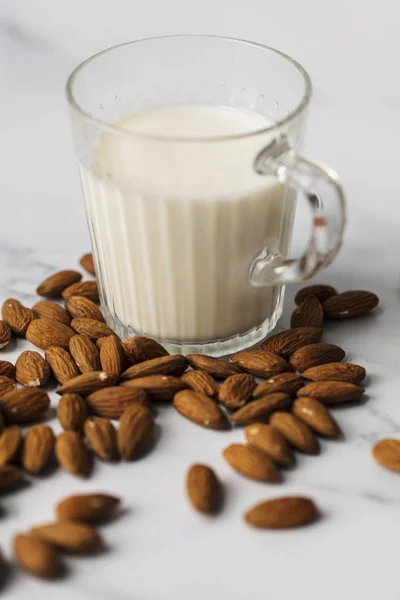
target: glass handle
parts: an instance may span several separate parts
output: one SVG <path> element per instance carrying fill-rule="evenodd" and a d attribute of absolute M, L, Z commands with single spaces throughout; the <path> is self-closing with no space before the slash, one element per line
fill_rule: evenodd
<path fill-rule="evenodd" d="M 308 246 L 304 254 L 298 258 L 285 258 L 276 251 L 265 248 L 254 260 L 251 266 L 249 276 L 250 283 L 255 286 L 267 286 L 280 285 L 309 279 L 332 261 L 341 247 L 346 220 L 344 192 L 334 171 L 326 166 L 317 165 L 290 149 L 287 139 L 282 137 L 275 140 L 257 155 L 254 165 L 255 169 L 259 174 L 277 177 L 279 181 L 297 190 L 302 190 L 310 203 L 312 214 L 312 231 Z"/>

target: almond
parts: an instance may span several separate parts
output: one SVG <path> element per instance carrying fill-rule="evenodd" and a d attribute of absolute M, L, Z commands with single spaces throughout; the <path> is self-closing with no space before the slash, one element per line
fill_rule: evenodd
<path fill-rule="evenodd" d="M 8 423 L 15 424 L 27 423 L 41 419 L 48 410 L 50 406 L 50 400 L 48 394 L 43 390 L 36 388 L 19 388 L 11 391 L 0 397 L 0 407 Z"/>
<path fill-rule="evenodd" d="M 71 319 L 69 315 L 66 310 L 55 302 L 47 301 L 38 301 L 32 308 L 33 311 L 36 318 L 46 318 L 51 320 L 56 321 L 68 326 L 70 323 Z"/>
<path fill-rule="evenodd" d="M 333 344 L 321 343 L 315 343 L 317 344 L 312 344 L 302 347 L 292 354 L 289 361 L 291 366 L 298 371 L 302 373 L 306 370 L 312 367 L 326 363 L 341 361 L 345 355 L 345 351 L 341 348 Z"/>
<path fill-rule="evenodd" d="M 223 455 L 225 459 L 236 471 L 245 476 L 256 480 L 265 481 L 277 482 L 281 480 L 281 475 L 267 454 L 252 446 L 248 446 L 241 444 L 232 444 L 223 451 Z"/>
<path fill-rule="evenodd" d="M 94 392 L 87 397 L 87 402 L 91 413 L 100 417 L 118 419 L 127 407 L 138 404 L 150 407 L 149 397 L 146 391 L 140 388 L 132 388 L 112 386 Z"/>
<path fill-rule="evenodd" d="M 104 323 L 104 318 L 99 307 L 91 300 L 83 296 L 72 296 L 67 299 L 66 304 L 66 308 L 68 312 L 72 318 L 87 318 L 97 320 Z"/>
<path fill-rule="evenodd" d="M 95 273 L 94 262 L 92 253 L 87 253 L 81 257 L 80 261 L 79 261 L 82 267 L 88 272 L 93 275 L 95 275 Z"/>
<path fill-rule="evenodd" d="M 62 387 L 57 390 L 57 394 L 75 393 L 86 396 L 97 390 L 114 385 L 118 379 L 116 376 L 103 371 L 93 371 L 95 372 L 86 373 L 79 375 L 65 383 Z"/>
<path fill-rule="evenodd" d="M 75 333 L 75 331 L 69 327 L 58 322 L 43 318 L 40 318 L 32 321 L 29 325 L 26 334 L 26 338 L 34 345 L 45 350 L 52 346 L 57 346 L 68 349 L 69 340 Z"/>
<path fill-rule="evenodd" d="M 27 433 L 24 440 L 22 454 L 22 463 L 25 470 L 31 473 L 39 473 L 47 466 L 52 456 L 54 445 L 54 435 L 52 430 L 48 425 L 40 424 L 30 428 Z"/>
<path fill-rule="evenodd" d="M 99 534 L 91 527 L 82 523 L 71 521 L 59 521 L 61 522 L 48 523 L 32 528 L 30 533 L 41 540 L 64 551 L 71 553 L 93 552 L 102 546 L 102 540 Z"/>
<path fill-rule="evenodd" d="M 150 409 L 145 406 L 138 405 L 134 405 L 125 409 L 120 418 L 120 423 L 117 436 L 119 454 L 123 460 L 131 460 L 148 448 L 152 440 L 154 423 L 152 414 Z"/>
<path fill-rule="evenodd" d="M 5 465 L 0 468 L 0 493 L 11 489 L 18 485 L 21 481 L 23 473 L 20 469 L 11 465 Z"/>
<path fill-rule="evenodd" d="M 224 379 L 232 375 L 243 372 L 237 366 L 222 359 L 200 354 L 188 354 L 186 357 L 193 369 L 203 370 L 212 376 L 217 378 Z"/>
<path fill-rule="evenodd" d="M 244 405 L 251 399 L 253 391 L 256 387 L 256 383 L 253 376 L 246 373 L 229 376 L 222 384 L 219 391 L 219 400 L 226 408 L 234 410 Z"/>
<path fill-rule="evenodd" d="M 0 349 L 1 349 L 7 346 L 11 340 L 11 330 L 9 326 L 4 320 L 0 320 Z"/>
<path fill-rule="evenodd" d="M 336 295 L 326 300 L 323 304 L 324 315 L 328 318 L 338 320 L 346 319 L 363 316 L 376 307 L 379 303 L 379 298 L 373 293 L 367 291 L 357 290 L 355 291 L 351 290 Z"/>
<path fill-rule="evenodd" d="M 336 289 L 329 285 L 319 284 L 315 284 L 303 288 L 298 291 L 295 297 L 295 301 L 296 305 L 300 305 L 306 297 L 311 295 L 317 297 L 321 304 L 322 303 L 329 298 L 337 294 Z"/>
<path fill-rule="evenodd" d="M 295 401 L 292 408 L 293 414 L 303 421 L 312 429 L 317 433 L 329 437 L 337 437 L 341 435 L 341 431 L 335 419 L 323 404 L 313 398 L 301 397 Z"/>
<path fill-rule="evenodd" d="M 117 443 L 116 430 L 112 423 L 108 419 L 95 417 L 91 417 L 86 420 L 84 426 L 84 432 L 89 445 L 95 454 L 100 458 L 104 460 L 111 460 L 116 458 L 117 454 Z"/>
<path fill-rule="evenodd" d="M 64 430 L 72 430 L 80 433 L 83 429 L 84 423 L 89 415 L 89 409 L 86 400 L 78 394 L 74 393 L 64 393 L 60 399 L 57 408 L 57 416 L 60 423 Z"/>
<path fill-rule="evenodd" d="M 309 427 L 302 421 L 292 414 L 281 412 L 276 412 L 271 416 L 270 425 L 277 430 L 297 449 L 308 454 L 319 454 L 319 444 L 317 439 Z"/>
<path fill-rule="evenodd" d="M 275 411 L 289 409 L 292 404 L 292 400 L 290 396 L 286 394 L 277 392 L 278 393 L 269 394 L 251 402 L 234 412 L 230 417 L 231 421 L 238 425 L 253 423 L 259 421 L 267 421 L 272 413 Z"/>
<path fill-rule="evenodd" d="M 168 355 L 167 350 L 160 344 L 154 340 L 143 336 L 134 336 L 123 342 L 124 349 L 129 359 L 133 364 Z"/>
<path fill-rule="evenodd" d="M 290 324 L 291 328 L 308 327 L 320 328 L 322 326 L 324 318 L 324 314 L 321 303 L 317 297 L 312 295 L 307 295 L 298 307 L 292 312 Z"/>
<path fill-rule="evenodd" d="M 8 299 L 3 303 L 2 310 L 2 316 L 4 321 L 15 334 L 21 336 L 25 335 L 28 327 L 35 317 L 35 316 L 32 310 L 23 306 L 17 299 Z"/>
<path fill-rule="evenodd" d="M 0 465 L 1 467 L 13 461 L 16 457 L 18 453 L 22 440 L 22 429 L 18 426 L 7 427 L 0 436 Z"/>
<path fill-rule="evenodd" d="M 93 319 L 81 318 L 71 320 L 71 326 L 74 330 L 80 334 L 85 335 L 92 339 L 96 340 L 99 338 L 112 335 L 115 335 L 109 326 L 97 320 Z"/>
<path fill-rule="evenodd" d="M 239 366 L 243 370 L 256 376 L 268 378 L 279 373 L 289 370 L 289 365 L 284 359 L 270 352 L 258 350 L 244 350 L 230 356 L 230 361 Z"/>
<path fill-rule="evenodd" d="M 38 295 L 44 296 L 55 297 L 60 296 L 64 289 L 73 284 L 74 284 L 82 279 L 82 275 L 78 272 L 73 270 L 62 270 L 50 276 L 39 285 L 36 291 Z"/>
<path fill-rule="evenodd" d="M 318 510 L 313 501 L 304 497 L 282 497 L 264 501 L 256 505 L 246 513 L 245 518 L 246 522 L 254 527 L 266 529 L 279 529 L 303 526 L 317 520 L 319 515 Z"/>
<path fill-rule="evenodd" d="M 196 392 L 199 392 L 211 397 L 218 395 L 219 391 L 219 387 L 217 383 L 210 374 L 204 371 L 196 370 L 191 370 L 186 372 L 181 376 L 181 380 L 191 389 Z"/>
<path fill-rule="evenodd" d="M 269 425 L 264 423 L 254 423 L 246 427 L 245 433 L 248 444 L 255 447 L 269 455 L 274 462 L 280 465 L 287 465 L 293 461 L 293 456 L 291 448 L 286 439 L 275 429 Z"/>
<path fill-rule="evenodd" d="M 96 346 L 87 336 L 81 335 L 74 335 L 69 342 L 69 349 L 71 354 L 81 373 L 85 373 L 94 371 L 98 371 L 101 369 L 99 352 Z"/>
<path fill-rule="evenodd" d="M 50 375 L 50 367 L 46 360 L 36 351 L 25 351 L 21 353 L 16 362 L 16 380 L 22 385 L 32 387 L 44 386 L 48 382 Z"/>
<path fill-rule="evenodd" d="M 191 466 L 187 474 L 186 483 L 187 494 L 192 505 L 197 511 L 207 514 L 213 514 L 218 510 L 220 498 L 220 484 L 213 470 L 206 465 L 200 464 L 196 464 Z"/>
<path fill-rule="evenodd" d="M 18 534 L 14 536 L 13 545 L 13 554 L 18 566 L 32 575 L 48 579 L 58 576 L 63 571 L 59 556 L 55 550 L 49 545 L 33 535 Z"/>
<path fill-rule="evenodd" d="M 287 357 L 294 353 L 298 349 L 309 344 L 319 342 L 324 330 L 311 327 L 301 327 L 298 328 L 287 330 L 269 337 L 260 347 L 261 350 L 271 352 L 280 356 Z"/>
<path fill-rule="evenodd" d="M 77 366 L 69 352 L 62 348 L 55 346 L 50 346 L 45 352 L 45 357 L 55 378 L 59 383 L 63 384 L 79 375 L 79 371 Z"/>
<path fill-rule="evenodd" d="M 373 456 L 378 463 L 388 469 L 400 473 L 400 441 L 396 439 L 383 439 L 376 443 L 372 450 Z"/>
<path fill-rule="evenodd" d="M 6 376 L 0 376 L 0 397 L 16 388 L 16 381 Z"/>
<path fill-rule="evenodd" d="M 356 400 L 365 390 L 361 387 L 352 383 L 333 381 L 322 381 L 309 384 L 298 390 L 297 394 L 299 397 L 304 396 L 315 398 L 324 403 L 325 404 L 336 404 Z"/>
<path fill-rule="evenodd" d="M 15 380 L 16 374 L 15 366 L 10 362 L 4 360 L 0 360 L 0 376 L 5 376 L 11 379 Z"/>
<path fill-rule="evenodd" d="M 59 464 L 64 470 L 74 475 L 81 477 L 87 477 L 90 471 L 92 462 L 91 457 L 82 439 L 76 431 L 65 431 L 58 436 L 55 445 L 55 453 Z"/>
<path fill-rule="evenodd" d="M 273 376 L 259 384 L 255 389 L 253 393 L 254 398 L 258 398 L 273 393 L 279 392 L 293 396 L 294 396 L 299 388 L 303 386 L 305 380 L 300 375 L 290 372 L 286 372 Z"/>
<path fill-rule="evenodd" d="M 131 366 L 122 374 L 122 378 L 128 380 L 153 375 L 170 375 L 178 377 L 182 375 L 188 366 L 188 362 L 186 358 L 178 353 L 173 355 L 164 356 L 148 360 Z"/>
<path fill-rule="evenodd" d="M 183 390 L 175 394 L 173 404 L 177 411 L 186 418 L 204 427 L 212 429 L 226 429 L 228 425 L 227 419 L 222 411 L 216 403 L 209 397 L 201 393 L 190 390 Z"/>
<path fill-rule="evenodd" d="M 146 390 L 154 400 L 171 400 L 177 392 L 186 388 L 186 384 L 180 379 L 176 377 L 165 375 L 153 375 L 126 381 L 121 385 L 124 387 L 134 387 Z"/>
<path fill-rule="evenodd" d="M 3 414 L 0 408 L 0 435 L 3 430 L 5 426 L 5 419 Z"/>
<path fill-rule="evenodd" d="M 67 520 L 73 520 L 87 522 L 95 522 L 107 519 L 120 503 L 120 499 L 114 496 L 103 494 L 94 494 L 83 494 L 70 496 L 60 501 L 56 508 L 57 518 L 62 521 Z"/>
<path fill-rule="evenodd" d="M 111 336 L 103 337 L 97 340 L 97 346 L 99 347 L 101 368 L 103 370 L 119 377 L 124 370 L 127 362 L 123 347 L 119 339 L 115 335 Z"/>
<path fill-rule="evenodd" d="M 62 293 L 63 298 L 67 301 L 70 297 L 75 296 L 80 296 L 85 297 L 94 302 L 99 302 L 99 295 L 97 283 L 96 281 L 87 281 L 75 283 L 64 289 Z"/>
<path fill-rule="evenodd" d="M 365 378 L 366 374 L 364 367 L 355 364 L 336 362 L 325 364 L 309 368 L 302 374 L 304 378 L 313 381 L 342 381 L 350 383 L 358 384 Z"/>

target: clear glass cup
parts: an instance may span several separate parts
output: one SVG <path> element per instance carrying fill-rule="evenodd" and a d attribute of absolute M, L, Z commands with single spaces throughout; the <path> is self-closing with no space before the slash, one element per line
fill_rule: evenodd
<path fill-rule="evenodd" d="M 117 46 L 86 60 L 74 70 L 67 82 L 67 94 L 102 306 L 108 324 L 123 338 L 144 334 L 162 342 L 172 352 L 198 352 L 221 355 L 242 349 L 260 341 L 274 328 L 282 312 L 285 284 L 310 278 L 333 259 L 341 244 L 345 220 L 344 195 L 333 170 L 310 162 L 298 153 L 303 141 L 306 117 L 312 90 L 309 75 L 296 61 L 273 49 L 245 41 L 209 36 L 175 36 L 141 40 Z M 243 131 L 201 131 L 188 135 L 158 125 L 151 112 L 147 127 L 127 126 L 127 116 L 170 106 L 204 110 L 227 107 L 258 114 L 261 124 Z M 288 258 L 295 211 L 299 189 L 308 198 L 312 214 L 312 232 L 307 249 L 300 258 Z"/>

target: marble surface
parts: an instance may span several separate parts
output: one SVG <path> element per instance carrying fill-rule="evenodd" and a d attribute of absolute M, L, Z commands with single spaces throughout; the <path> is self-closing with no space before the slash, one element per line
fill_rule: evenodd
<path fill-rule="evenodd" d="M 399 279 L 399 242 L 400 222 L 397 139 L 400 125 L 400 101 L 398 13 L 394 0 L 323 3 L 314 0 L 273 2 L 262 0 L 205 0 L 189 3 L 178 0 L 70 0 L 61 4 L 47 0 L 2 0 L 0 7 L 0 153 L 0 300 L 14 295 L 28 305 L 36 300 L 32 291 L 39 280 L 56 269 L 74 267 L 77 259 L 89 246 L 62 85 L 70 71 L 81 59 L 114 43 L 147 36 L 187 32 L 219 34 L 247 38 L 279 48 L 297 58 L 310 71 L 315 87 L 306 152 L 332 165 L 340 172 L 348 195 L 349 222 L 344 249 L 320 281 L 329 281 L 340 289 L 365 288 L 380 294 L 381 306 L 374 316 L 326 328 L 325 339 L 345 347 L 348 359 L 366 366 L 369 374 L 365 403 L 334 411 L 346 438 L 337 442 L 322 442 L 321 457 L 298 456 L 297 468 L 285 473 L 283 485 L 266 485 L 241 479 L 224 462 L 220 453 L 225 444 L 244 439 L 241 429 L 222 434 L 197 428 L 166 407 L 156 418 L 161 430 L 157 446 L 147 459 L 129 464 L 109 465 L 98 463 L 91 479 L 82 482 L 60 471 L 48 477 L 32 479 L 28 488 L 1 498 L 0 547 L 9 557 L 12 534 L 51 518 L 53 503 L 70 492 L 110 491 L 124 498 L 121 516 L 103 528 L 108 550 L 95 558 L 68 558 L 71 574 L 60 583 L 45 583 L 14 571 L 3 591 L 4 597 L 14 600 L 36 597 L 64 600 L 75 595 L 82 600 L 255 599 L 263 600 L 360 598 L 398 600 L 398 540 L 400 536 L 400 477 L 377 466 L 370 456 L 371 445 L 381 436 L 400 436 Z M 323 513 L 320 522 L 302 530 L 275 533 L 252 530 L 241 521 L 244 510 L 259 500 L 282 494 L 307 494 L 315 499 Z M 185 471 L 193 461 L 213 464 L 227 491 L 223 513 L 216 519 L 201 518 L 190 509 L 183 491 Z M 289 289 L 280 327 L 287 327 L 296 286 Z M 27 343 L 19 341 L 1 356 L 14 360 Z"/>

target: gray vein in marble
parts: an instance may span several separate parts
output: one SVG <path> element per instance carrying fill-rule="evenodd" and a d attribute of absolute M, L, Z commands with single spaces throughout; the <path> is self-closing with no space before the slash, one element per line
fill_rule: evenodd
<path fill-rule="evenodd" d="M 0 19 L 0 36 L 4 36 L 20 47 L 43 53 L 49 52 L 51 50 L 51 46 L 41 39 L 37 37 L 31 32 L 14 21 L 6 19 Z"/>

